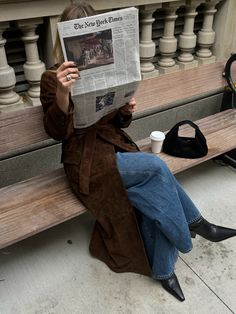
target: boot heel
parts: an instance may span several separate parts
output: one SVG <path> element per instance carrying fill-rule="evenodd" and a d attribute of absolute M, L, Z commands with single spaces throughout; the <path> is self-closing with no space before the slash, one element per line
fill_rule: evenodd
<path fill-rule="evenodd" d="M 235 236 L 236 236 L 236 229 L 233 229 L 221 226 L 215 225 L 209 222 L 203 218 L 201 218 L 201 219 L 189 225 L 189 228 L 191 235 L 192 238 L 195 238 L 197 234 L 206 239 L 212 242 L 219 242 Z"/>

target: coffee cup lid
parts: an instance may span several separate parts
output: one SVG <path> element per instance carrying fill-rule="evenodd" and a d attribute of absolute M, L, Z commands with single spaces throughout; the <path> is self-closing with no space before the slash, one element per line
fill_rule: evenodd
<path fill-rule="evenodd" d="M 153 131 L 152 133 L 151 131 L 150 138 L 150 139 L 160 141 L 165 139 L 165 134 L 163 132 L 159 131 Z"/>

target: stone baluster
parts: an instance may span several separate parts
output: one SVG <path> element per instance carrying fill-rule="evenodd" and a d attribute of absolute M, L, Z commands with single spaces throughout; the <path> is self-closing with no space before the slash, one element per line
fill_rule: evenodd
<path fill-rule="evenodd" d="M 37 41 L 39 36 L 35 34 L 36 27 L 44 21 L 40 18 L 34 18 L 36 19 L 21 20 L 17 21 L 17 25 L 23 33 L 22 40 L 24 42 L 26 55 L 26 61 L 24 65 L 23 65 L 25 77 L 29 83 L 30 87 L 27 93 L 27 97 L 30 104 L 34 106 L 40 105 L 39 94 L 40 96 L 40 81 L 42 73 L 45 71 L 45 66 L 43 62 L 39 58 L 38 50 L 37 45 Z"/>
<path fill-rule="evenodd" d="M 161 4 L 154 4 L 152 5 L 145 5 L 140 7 L 140 26 L 141 30 L 140 39 L 140 63 L 142 79 L 146 79 L 154 77 L 156 77 L 159 75 L 159 71 L 157 70 L 152 62 L 154 55 L 155 57 L 156 49 L 155 44 L 153 40 L 152 39 L 152 24 L 154 21 L 153 14 L 157 9 L 161 7 Z"/>
<path fill-rule="evenodd" d="M 16 79 L 14 69 L 8 65 L 7 60 L 5 49 L 6 38 L 5 40 L 2 35 L 5 29 L 9 28 L 9 24 L 6 22 L 1 22 L 0 25 L 0 112 L 5 111 L 14 110 L 23 108 L 23 102 L 20 97 L 14 90 Z"/>
<path fill-rule="evenodd" d="M 179 44 L 178 44 L 180 51 L 177 62 L 181 69 L 186 69 L 196 67 L 198 64 L 197 60 L 195 60 L 192 53 L 194 48 L 196 47 L 196 36 L 193 31 L 194 29 L 194 25 L 196 14 L 197 16 L 196 8 L 201 2 L 198 0 L 186 0 L 185 10 L 184 17 L 184 27 L 183 31 L 179 36 Z"/>
<path fill-rule="evenodd" d="M 55 60 L 53 54 L 53 46 L 54 48 L 57 32 L 57 23 L 59 19 L 59 17 L 57 16 L 50 16 L 52 17 L 48 17 L 45 21 L 45 33 L 44 53 L 44 57 L 46 65 L 46 68 L 49 68 L 55 65 Z"/>
<path fill-rule="evenodd" d="M 213 52 L 209 49 L 213 46 L 215 39 L 215 31 L 213 30 L 213 26 L 214 14 L 218 11 L 214 8 L 219 1 L 219 0 L 209 0 L 204 4 L 203 17 L 203 23 L 202 28 L 198 33 L 197 39 L 197 43 L 200 48 L 197 50 L 195 59 L 198 60 L 199 64 L 204 64 L 211 63 L 215 62 L 216 58 L 212 53 Z"/>
<path fill-rule="evenodd" d="M 185 1 L 176 1 L 178 2 L 170 3 L 164 3 L 162 6 L 165 12 L 164 25 L 164 29 L 163 36 L 160 38 L 159 43 L 160 58 L 158 62 L 159 67 L 158 68 L 160 73 L 167 73 L 176 71 L 180 68 L 179 67 L 175 62 L 173 58 L 175 55 L 177 48 L 177 40 L 174 35 L 175 25 L 175 21 L 177 17 L 176 12 L 179 6 L 185 4 Z"/>

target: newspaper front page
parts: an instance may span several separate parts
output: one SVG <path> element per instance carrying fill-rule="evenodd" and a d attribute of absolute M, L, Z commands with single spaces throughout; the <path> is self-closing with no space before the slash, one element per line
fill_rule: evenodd
<path fill-rule="evenodd" d="M 89 17 L 58 23 L 58 29 L 63 53 L 66 61 L 72 61 L 76 62 L 80 71 L 80 78 L 74 83 L 71 91 L 71 95 L 74 105 L 74 128 L 82 128 L 90 126 L 96 122 L 105 115 L 113 110 L 122 106 L 131 99 L 135 92 L 141 78 L 140 73 L 139 44 L 138 15 L 138 10 L 132 6 L 131 8 L 123 9 Z"/>

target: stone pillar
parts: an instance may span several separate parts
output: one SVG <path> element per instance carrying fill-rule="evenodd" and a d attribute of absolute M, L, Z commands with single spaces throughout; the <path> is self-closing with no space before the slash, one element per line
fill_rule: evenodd
<path fill-rule="evenodd" d="M 217 60 L 215 56 L 214 57 L 211 50 L 209 49 L 213 46 L 215 39 L 215 32 L 213 29 L 213 24 L 214 16 L 217 10 L 215 8 L 216 4 L 220 1 L 218 0 L 209 0 L 204 4 L 203 19 L 203 24 L 202 29 L 198 32 L 197 41 L 199 47 L 201 47 L 197 50 L 195 59 L 198 60 L 199 64 L 204 64 L 213 63 Z"/>
<path fill-rule="evenodd" d="M 184 19 L 184 29 L 182 33 L 179 37 L 179 45 L 180 53 L 178 57 L 178 62 L 177 62 L 181 69 L 186 69 L 196 67 L 198 66 L 198 62 L 194 58 L 192 52 L 193 50 L 196 46 L 196 36 L 193 31 L 194 29 L 194 25 L 196 14 L 197 16 L 196 8 L 200 3 L 200 1 L 194 0 L 186 0 Z"/>
<path fill-rule="evenodd" d="M 39 36 L 35 33 L 36 28 L 38 25 L 43 23 L 43 19 L 39 18 L 34 19 L 22 20 L 17 21 L 17 26 L 22 30 L 23 34 L 22 41 L 24 42 L 26 55 L 26 63 L 23 65 L 25 77 L 29 83 L 30 87 L 27 93 L 27 98 L 31 105 L 35 106 L 40 105 L 39 94 L 40 96 L 40 81 L 42 73 L 45 71 L 45 66 L 43 62 L 39 58 L 38 50 L 37 45 L 37 41 Z"/>
<path fill-rule="evenodd" d="M 6 41 L 2 36 L 2 32 L 3 33 L 5 29 L 7 29 L 9 25 L 8 22 L 1 22 L 0 25 L 0 112 L 5 111 L 14 110 L 23 108 L 23 102 L 20 97 L 14 90 L 16 79 L 14 69 L 8 65 L 7 60 L 5 49 L 5 45 Z"/>
<path fill-rule="evenodd" d="M 152 24 L 154 21 L 153 14 L 157 9 L 161 7 L 161 4 L 157 5 L 153 5 L 145 5 L 140 7 L 140 26 L 141 30 L 140 39 L 140 63 L 142 79 L 146 79 L 159 76 L 159 72 L 155 67 L 152 62 L 154 55 L 155 57 L 156 49 L 155 44 L 153 40 L 152 39 Z"/>
<path fill-rule="evenodd" d="M 179 6 L 185 4 L 185 1 L 176 1 L 178 2 L 170 3 L 164 3 L 162 6 L 165 11 L 164 26 L 164 32 L 162 37 L 160 38 L 159 43 L 160 58 L 158 62 L 159 67 L 158 68 L 160 73 L 167 73 L 176 71 L 180 68 L 179 67 L 175 62 L 173 58 L 175 55 L 177 48 L 177 40 L 174 35 L 175 25 L 175 21 L 177 17 L 176 12 Z"/>

